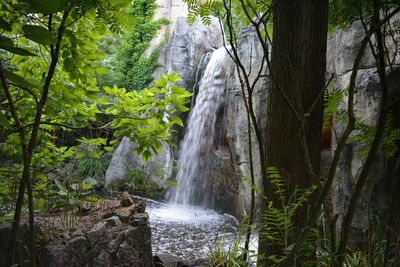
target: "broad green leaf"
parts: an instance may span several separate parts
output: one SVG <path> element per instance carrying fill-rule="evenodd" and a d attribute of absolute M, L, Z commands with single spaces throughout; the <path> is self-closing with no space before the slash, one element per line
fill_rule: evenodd
<path fill-rule="evenodd" d="M 63 11 L 67 5 L 69 1 L 70 0 L 22 0 L 22 2 L 24 2 L 28 4 L 30 9 L 28 10 L 31 12 L 47 14 L 57 13 L 55 12 Z"/>
<path fill-rule="evenodd" d="M 69 150 L 67 151 L 62 155 L 65 157 L 69 157 L 73 155 L 75 153 L 73 151 Z"/>
<path fill-rule="evenodd" d="M 13 41 L 9 38 L 4 36 L 0 36 L 0 48 L 3 47 L 13 47 L 14 45 Z"/>
<path fill-rule="evenodd" d="M 62 191 L 68 191 L 65 185 L 60 181 L 56 179 L 55 182 L 56 186 Z"/>
<path fill-rule="evenodd" d="M 0 16 L 0 28 L 4 30 L 9 32 L 12 31 L 12 27 L 11 24 L 6 21 L 2 18 Z"/>
<path fill-rule="evenodd" d="M 76 158 L 79 158 L 77 159 L 82 158 L 85 156 L 85 155 L 83 151 L 78 151 L 76 154 Z"/>
<path fill-rule="evenodd" d="M 109 72 L 106 68 L 102 67 L 97 67 L 95 71 L 96 71 L 96 73 L 100 75 L 104 75 L 109 74 Z"/>
<path fill-rule="evenodd" d="M 161 88 L 166 86 L 167 84 L 167 80 L 163 79 L 159 80 L 155 80 L 154 82 L 158 87 L 162 87 Z"/>
<path fill-rule="evenodd" d="M 73 184 L 71 184 L 70 187 L 74 190 L 76 191 L 79 190 L 80 187 L 79 184 L 75 183 Z"/>
<path fill-rule="evenodd" d="M 114 150 L 114 148 L 112 147 L 107 147 L 109 146 L 102 148 L 106 151 L 109 151 L 110 152 Z"/>
<path fill-rule="evenodd" d="M 88 152 L 90 157 L 95 158 L 100 158 L 99 154 L 95 152 L 91 151 Z"/>
<path fill-rule="evenodd" d="M 90 177 L 85 179 L 84 178 L 83 183 L 89 186 L 92 186 L 97 184 L 97 181 L 93 178 Z"/>
<path fill-rule="evenodd" d="M 106 98 L 102 97 L 102 98 L 97 99 L 97 102 L 101 104 L 105 104 L 103 105 L 108 104 L 109 104 L 110 100 Z"/>
<path fill-rule="evenodd" d="M 178 116 L 174 116 L 171 121 L 177 124 L 182 127 L 184 126 L 184 125 L 180 117 Z"/>
<path fill-rule="evenodd" d="M 168 80 L 172 82 L 180 81 L 183 80 L 179 77 L 178 73 L 174 72 L 176 73 L 171 74 L 168 76 Z"/>
<path fill-rule="evenodd" d="M 74 70 L 75 70 L 76 66 L 74 63 L 74 61 L 72 57 L 71 57 L 64 59 L 63 66 L 65 71 L 70 72 Z"/>
<path fill-rule="evenodd" d="M 23 56 L 35 56 L 37 55 L 25 49 L 17 47 L 8 46 L 4 46 L 0 45 L 0 49 L 1 49 L 5 50 L 14 54 L 17 54 Z"/>
<path fill-rule="evenodd" d="M 21 87 L 30 89 L 31 88 L 37 88 L 38 86 L 28 81 L 22 77 L 14 73 L 7 70 L 4 70 L 4 72 L 6 79 L 7 79 L 18 86 L 22 86 Z"/>
<path fill-rule="evenodd" d="M 6 114 L 0 113 L 0 126 L 7 127 L 9 127 L 9 123 L 7 117 L 4 115 Z"/>
<path fill-rule="evenodd" d="M 148 161 L 152 156 L 150 151 L 146 150 L 142 153 L 142 157 L 144 161 Z"/>
<path fill-rule="evenodd" d="M 34 25 L 24 25 L 22 28 L 25 37 L 39 44 L 47 45 L 54 44 L 58 41 L 57 40 L 55 34 L 42 27 Z"/>

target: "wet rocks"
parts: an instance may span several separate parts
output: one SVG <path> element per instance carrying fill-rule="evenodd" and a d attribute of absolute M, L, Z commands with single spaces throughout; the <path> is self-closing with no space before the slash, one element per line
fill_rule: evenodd
<path fill-rule="evenodd" d="M 61 217 L 56 215 L 46 216 L 36 218 L 37 229 L 40 234 L 39 240 L 43 240 L 42 236 L 47 236 L 39 251 L 40 266 L 58 267 L 63 266 L 98 266 L 102 267 L 121 266 L 153 267 L 153 257 L 151 249 L 151 232 L 148 215 L 144 210 L 146 205 L 142 202 L 134 203 L 128 207 L 121 207 L 119 201 L 113 201 L 108 203 L 106 208 L 102 203 L 97 203 L 95 207 L 85 216 L 76 216 L 74 224 L 67 228 L 63 224 Z M 2 260 L 6 258 L 8 242 L 7 236 L 11 228 L 10 224 L 0 225 L 0 266 L 4 266 Z M 28 225 L 26 221 L 21 224 L 21 231 L 27 237 Z M 28 259 L 28 254 L 20 254 L 21 261 Z M 22 240 L 27 245 L 28 240 Z"/>

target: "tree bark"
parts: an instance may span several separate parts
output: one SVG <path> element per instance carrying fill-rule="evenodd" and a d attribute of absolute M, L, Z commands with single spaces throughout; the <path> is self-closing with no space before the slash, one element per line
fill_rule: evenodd
<path fill-rule="evenodd" d="M 287 200 L 296 201 L 295 194 L 297 188 L 306 189 L 318 181 L 323 113 L 323 101 L 322 94 L 325 84 L 328 7 L 328 0 L 275 0 L 273 4 L 273 14 L 274 22 L 273 29 L 271 69 L 272 83 L 267 106 L 267 133 L 266 152 L 267 166 L 277 167 L 285 181 Z M 260 252 L 267 256 L 282 254 L 282 248 L 269 243 L 261 234 L 260 247 Z M 296 232 L 304 227 L 307 220 L 307 205 L 303 205 L 297 212 L 293 219 L 294 231 Z M 273 201 L 276 207 L 282 208 L 276 195 L 268 180 L 264 180 L 263 187 L 269 201 Z"/>

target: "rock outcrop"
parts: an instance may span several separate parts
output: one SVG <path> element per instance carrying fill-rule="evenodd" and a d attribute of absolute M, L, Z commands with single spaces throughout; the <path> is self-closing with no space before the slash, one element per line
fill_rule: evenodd
<path fill-rule="evenodd" d="M 42 267 L 84 266 L 115 267 L 113 266 L 154 267 L 151 244 L 151 231 L 148 219 L 148 214 L 144 211 L 145 203 L 139 201 L 128 207 L 122 207 L 118 201 L 106 201 L 95 204 L 86 215 L 79 215 L 79 211 L 70 212 L 65 214 L 46 216 L 37 216 L 36 220 L 39 254 L 39 262 Z M 0 266 L 5 266 L 6 255 L 11 224 L 0 225 Z M 22 244 L 28 245 L 28 224 L 25 220 L 20 227 L 20 235 Z M 23 263 L 28 257 L 27 251 L 20 247 L 18 257 L 21 266 L 30 266 L 29 262 Z"/>
<path fill-rule="evenodd" d="M 124 136 L 119 145 L 115 151 L 114 150 L 113 156 L 105 175 L 105 181 L 106 185 L 115 184 L 123 184 L 126 180 L 126 176 L 130 170 L 134 167 L 133 164 L 137 158 L 133 153 L 133 151 L 136 146 L 130 142 L 130 139 Z"/>
<path fill-rule="evenodd" d="M 385 214 L 390 206 L 392 190 L 391 183 L 395 162 L 400 158 L 398 152 L 391 158 L 386 157 L 384 151 L 380 149 L 377 154 L 368 177 L 368 181 L 357 206 L 351 227 L 351 243 L 355 246 L 361 246 L 368 229 L 368 224 L 367 215 L 378 216 L 382 222 L 388 218 Z M 336 219 L 336 231 L 340 234 L 342 221 L 360 171 L 365 161 L 365 149 L 368 145 L 368 142 L 353 141 L 349 139 L 346 144 L 340 160 L 337 172 L 338 178 L 334 180 L 331 194 L 333 215 Z M 353 64 L 365 31 L 360 22 L 354 22 L 348 29 L 337 32 L 330 36 L 328 43 L 328 62 L 327 71 L 338 76 L 334 84 L 334 89 L 343 90 L 348 88 Z M 375 128 L 382 100 L 382 90 L 379 84 L 380 80 L 376 68 L 376 61 L 368 47 L 362 60 L 358 73 L 354 99 L 354 108 L 356 116 L 362 124 Z M 392 39 L 387 37 L 386 44 L 389 51 L 390 62 L 395 64 L 387 68 L 387 81 L 389 89 L 389 103 L 393 118 L 393 128 L 399 128 L 400 74 L 399 57 L 394 54 L 396 48 Z M 344 129 L 344 123 L 335 118 L 333 126 L 334 136 L 340 136 Z M 339 111 L 343 112 L 347 110 L 348 99 L 345 95 L 339 107 Z M 361 131 L 353 131 L 352 136 L 358 135 Z M 333 151 L 336 145 L 337 140 L 333 138 Z M 398 41 L 400 37 L 398 33 L 394 38 Z M 393 19 L 399 21 L 400 15 Z M 400 189 L 396 189 L 400 193 Z"/>
<path fill-rule="evenodd" d="M 225 111 L 225 122 L 224 126 L 231 156 L 231 161 L 238 176 L 233 179 L 238 179 L 240 185 L 239 190 L 239 197 L 237 205 L 239 213 L 243 211 L 248 212 L 250 205 L 250 192 L 251 184 L 247 181 L 250 181 L 250 174 L 249 149 L 248 142 L 249 138 L 248 121 L 243 94 L 236 68 L 232 67 L 229 79 L 227 91 Z M 252 27 L 245 27 L 242 31 L 240 40 L 238 44 L 238 52 L 242 62 L 247 71 L 252 70 L 249 78 L 251 84 L 257 76 L 262 63 L 261 60 L 264 55 L 263 49 L 258 39 L 255 29 Z M 268 80 L 265 76 L 267 73 L 267 69 L 264 64 L 261 74 L 264 75 L 256 84 L 253 94 L 253 105 L 258 125 L 260 128 L 261 133 L 265 133 L 266 121 L 266 106 L 268 91 Z M 256 185 L 261 187 L 260 159 L 258 149 L 258 143 L 254 131 L 251 131 L 252 139 L 252 154 L 254 165 Z M 245 96 L 248 100 L 247 90 L 245 88 Z"/>

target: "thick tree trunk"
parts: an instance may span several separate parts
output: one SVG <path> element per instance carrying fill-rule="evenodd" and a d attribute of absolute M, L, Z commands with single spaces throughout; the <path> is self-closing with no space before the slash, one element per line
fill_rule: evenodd
<path fill-rule="evenodd" d="M 273 4 L 273 42 L 271 66 L 272 86 L 269 96 L 267 119 L 267 139 L 266 148 L 267 166 L 277 167 L 285 181 L 287 200 L 296 201 L 293 195 L 297 188 L 305 189 L 317 182 L 319 169 L 323 115 L 323 93 L 325 82 L 328 0 L 275 0 Z M 307 205 L 303 205 L 292 220 L 296 231 L 304 227 L 307 219 Z M 270 244 L 261 237 L 260 244 L 260 252 L 267 255 L 282 254 L 282 248 Z M 279 201 L 269 182 L 265 181 L 263 186 L 269 200 L 273 200 L 276 207 L 280 207 Z"/>

